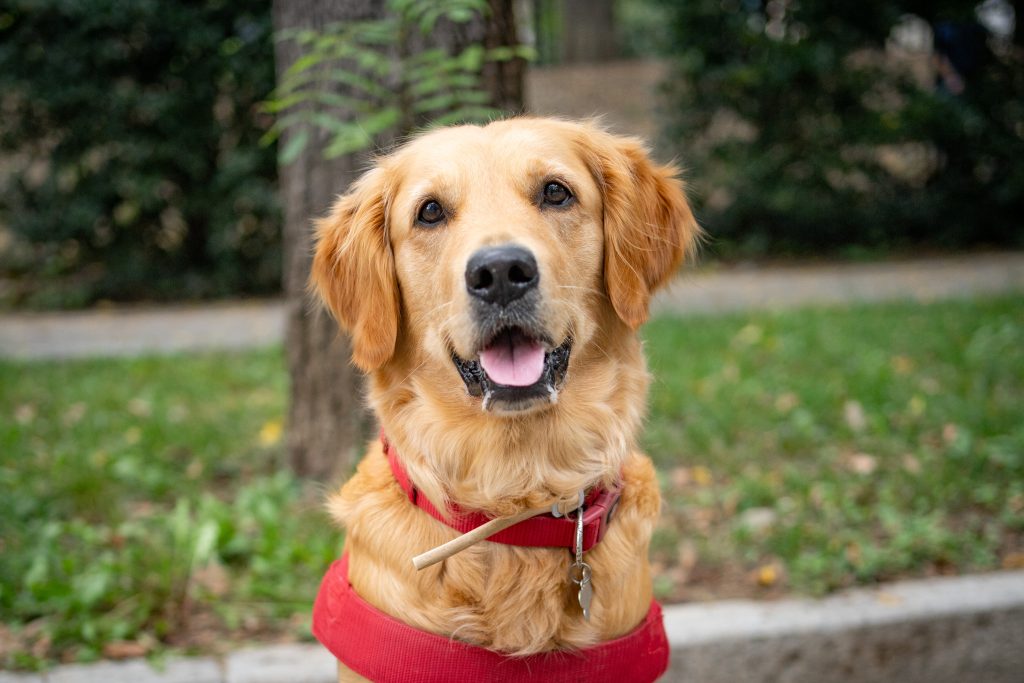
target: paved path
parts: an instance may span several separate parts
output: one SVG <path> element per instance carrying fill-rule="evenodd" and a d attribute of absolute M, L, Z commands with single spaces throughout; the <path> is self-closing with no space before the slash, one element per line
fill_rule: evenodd
<path fill-rule="evenodd" d="M 673 286 L 655 301 L 656 312 L 704 313 L 762 308 L 778 309 L 814 305 L 832 305 L 853 302 L 908 300 L 924 302 L 953 298 L 967 298 L 1016 291 L 1024 292 L 1024 251 L 879 263 L 817 265 L 768 268 L 730 268 L 681 276 Z"/>
<path fill-rule="evenodd" d="M 656 313 L 706 313 L 764 308 L 787 308 L 848 302 L 909 299 L 918 301 L 977 296 L 1024 290 L 1024 251 L 886 263 L 704 269 L 685 274 L 653 303 Z M 118 308 L 69 313 L 0 314 L 0 356 L 26 359 L 126 355 L 206 349 L 228 349 L 267 346 L 283 339 L 284 305 L 280 300 L 250 302 L 152 308 Z"/>

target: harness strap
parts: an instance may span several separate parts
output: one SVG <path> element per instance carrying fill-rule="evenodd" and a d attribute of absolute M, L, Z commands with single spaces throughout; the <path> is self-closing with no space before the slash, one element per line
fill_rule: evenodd
<path fill-rule="evenodd" d="M 520 657 L 511 656 L 413 628 L 375 608 L 360 597 L 348 582 L 348 558 L 346 554 L 333 563 L 324 578 L 314 606 L 312 630 L 317 639 L 345 665 L 366 678 L 379 683 L 503 683 L 649 683 L 656 680 L 668 668 L 669 648 L 659 605 L 653 601 L 645 618 L 635 630 L 620 638 L 578 651 L 555 651 Z"/>

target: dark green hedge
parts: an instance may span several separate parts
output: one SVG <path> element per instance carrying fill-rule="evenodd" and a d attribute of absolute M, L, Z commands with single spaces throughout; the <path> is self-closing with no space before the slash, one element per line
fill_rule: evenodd
<path fill-rule="evenodd" d="M 274 85 L 270 0 L 204 0 L 185 2 L 154 0 L 9 0 L 0 6 L 0 265 L 0 302 L 36 306 L 82 305 L 99 300 L 172 299 L 269 293 L 279 289 L 280 223 L 276 194 L 275 149 L 258 146 L 258 138 L 270 123 L 257 106 Z"/>
<path fill-rule="evenodd" d="M 963 93 L 954 95 L 924 76 L 930 58 L 923 51 L 909 58 L 917 63 L 917 78 L 901 65 L 909 63 L 885 48 L 893 28 L 911 13 L 935 27 L 972 24 L 977 1 L 912 2 L 872 0 L 862 2 L 726 0 L 660 1 L 672 27 L 675 72 L 666 89 L 670 101 L 668 139 L 689 171 L 702 220 L 712 235 L 710 251 L 731 255 L 774 253 L 836 252 L 858 247 L 907 249 L 1024 245 L 1024 69 L 1021 40 L 1024 13 L 1018 9 L 1018 27 L 1011 43 L 980 51 Z"/>

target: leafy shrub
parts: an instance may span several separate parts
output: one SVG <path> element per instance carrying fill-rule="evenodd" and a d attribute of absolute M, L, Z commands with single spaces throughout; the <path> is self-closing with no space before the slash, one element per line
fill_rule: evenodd
<path fill-rule="evenodd" d="M 915 51 L 892 49 L 892 30 L 910 23 L 935 29 L 944 22 L 972 25 L 976 1 L 831 3 L 822 1 L 696 0 L 684 3 L 662 3 L 671 17 L 675 48 L 675 76 L 666 87 L 670 104 L 668 138 L 689 168 L 703 220 L 723 252 L 836 250 L 849 247 L 1024 245 L 1020 219 L 1024 196 L 1022 116 L 1024 112 L 1024 67 L 1020 42 L 1021 30 L 1001 43 L 991 37 L 964 90 L 955 96 L 934 84 L 928 44 Z"/>
<path fill-rule="evenodd" d="M 0 216 L 0 277 L 12 284 L 0 292 L 0 302 L 41 306 L 81 305 L 100 299 L 181 298 L 273 292 L 279 287 L 280 254 L 275 149 L 257 144 L 271 121 L 257 106 L 275 84 L 269 0 L 205 0 L 195 3 L 98 0 L 13 0 L 0 9 Z"/>
<path fill-rule="evenodd" d="M 327 159 L 368 149 L 387 135 L 425 127 L 489 121 L 502 115 L 483 81 L 484 63 L 532 58 L 533 51 L 522 45 L 485 48 L 481 26 L 473 27 L 489 12 L 487 0 L 387 0 L 387 12 L 379 19 L 328 24 L 321 30 L 306 29 L 281 32 L 279 39 L 297 41 L 303 55 L 284 72 L 266 107 L 279 116 L 263 140 L 274 141 L 288 128 L 295 132 L 282 147 L 281 160 L 286 164 L 296 160 L 309 142 L 313 129 L 322 129 L 328 141 L 322 152 Z"/>

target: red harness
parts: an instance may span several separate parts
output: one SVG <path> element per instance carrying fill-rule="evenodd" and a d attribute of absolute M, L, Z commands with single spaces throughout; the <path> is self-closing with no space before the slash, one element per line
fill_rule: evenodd
<path fill-rule="evenodd" d="M 314 605 L 312 631 L 316 638 L 348 668 L 377 683 L 496 683 L 510 681 L 530 683 L 651 683 L 668 669 L 669 649 L 659 605 L 654 600 L 641 624 L 628 635 L 581 650 L 556 651 L 516 657 L 416 629 L 382 612 L 362 599 L 348 582 L 348 559 L 346 553 L 327 570 Z M 487 540 L 517 545 L 573 547 L 573 522 L 543 514 L 499 533 Z M 488 519 L 481 515 L 456 512 L 447 520 L 424 497 L 417 494 L 388 441 L 381 435 L 394 475 L 411 501 L 436 518 L 465 533 Z M 592 493 L 585 514 L 585 549 L 595 545 L 603 535 L 619 498 L 619 491 Z M 533 521 L 543 522 L 521 529 Z"/>

